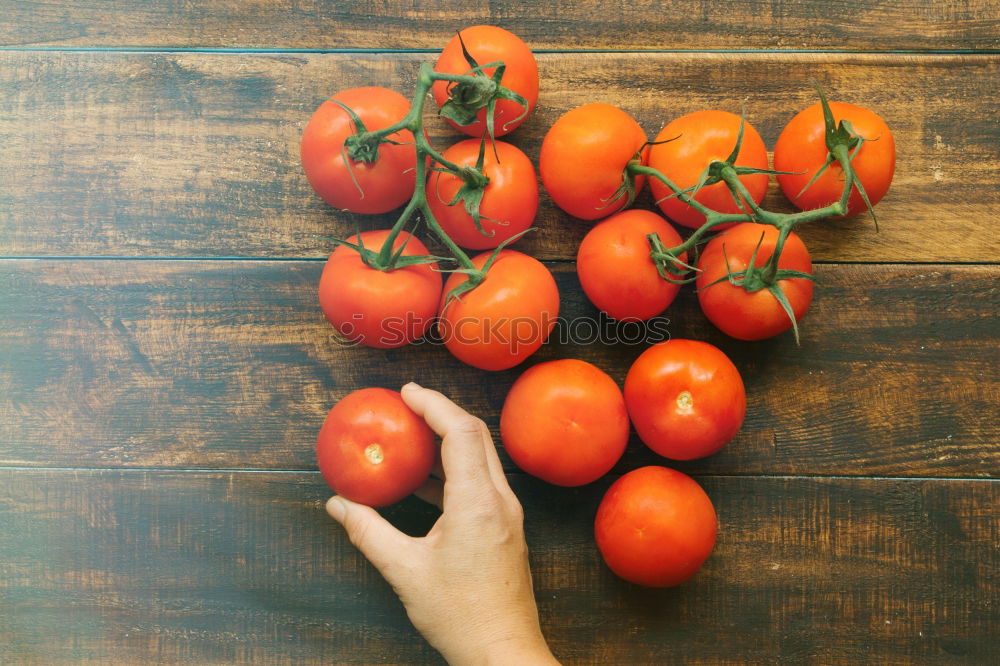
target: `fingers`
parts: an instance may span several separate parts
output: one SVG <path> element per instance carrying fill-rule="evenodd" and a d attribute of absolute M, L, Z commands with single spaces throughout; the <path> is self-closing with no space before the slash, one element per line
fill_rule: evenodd
<path fill-rule="evenodd" d="M 370 507 L 350 501 L 340 496 L 333 496 L 325 503 L 328 514 L 344 527 L 351 542 L 385 575 L 385 569 L 404 556 L 405 550 L 411 538 L 399 531 L 374 510 Z"/>

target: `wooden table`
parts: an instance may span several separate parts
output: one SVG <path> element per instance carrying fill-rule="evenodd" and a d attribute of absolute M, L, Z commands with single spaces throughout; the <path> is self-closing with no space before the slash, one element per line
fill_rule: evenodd
<path fill-rule="evenodd" d="M 511 482 L 523 503 L 542 622 L 555 654 L 567 663 L 997 663 L 1000 464 L 998 341 L 1000 218 L 1000 6 L 991 0 L 880 2 L 603 3 L 593 2 L 308 2 L 0 1 L 0 583 L 0 662 L 5 664 L 114 663 L 437 663 L 441 659 L 412 628 L 391 590 L 320 509 L 329 493 L 315 469 L 314 438 L 329 406 L 352 389 L 417 381 L 444 391 L 495 428 L 503 398 L 519 370 L 489 375 L 461 365 L 442 349 L 423 344 L 395 351 L 338 348 L 317 306 L 316 285 L 333 236 L 392 221 L 337 214 L 312 194 L 298 163 L 298 138 L 313 108 L 336 90 L 374 83 L 410 93 L 417 67 L 466 24 L 493 23 L 512 29 L 537 51 L 542 81 L 538 112 L 510 139 L 536 160 L 542 135 L 561 113 L 583 102 L 604 101 L 626 108 L 652 136 L 670 119 L 700 108 L 746 109 L 769 146 L 790 116 L 813 101 L 810 79 L 818 79 L 833 98 L 876 108 L 894 129 L 900 156 L 895 184 L 879 208 L 880 232 L 867 216 L 803 229 L 820 280 L 799 348 L 789 335 L 754 345 L 727 339 L 704 320 L 689 289 L 668 312 L 671 335 L 708 340 L 734 357 L 748 385 L 749 413 L 739 437 L 715 457 L 675 466 L 697 477 L 716 504 L 721 526 L 717 549 L 695 579 L 675 589 L 649 591 L 621 582 L 605 568 L 592 542 L 592 518 L 603 491 L 618 474 L 661 461 L 634 439 L 612 475 L 583 489 L 556 489 L 518 472 L 504 455 Z M 555 272 L 567 316 L 594 315 L 576 281 L 572 259 L 585 229 L 543 199 L 535 234 L 520 245 Z M 596 363 L 620 381 L 642 347 L 554 343 L 547 344 L 531 361 L 573 356 Z M 392 521 L 413 534 L 429 528 L 435 513 L 412 498 L 385 511 Z M 433 118 L 430 136 L 441 147 L 457 136 Z M 789 209 L 774 190 L 766 205 Z"/>

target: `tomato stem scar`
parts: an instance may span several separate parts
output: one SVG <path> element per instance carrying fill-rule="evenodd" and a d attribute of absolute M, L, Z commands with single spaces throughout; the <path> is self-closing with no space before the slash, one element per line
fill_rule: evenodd
<path fill-rule="evenodd" d="M 693 408 L 693 395 L 688 391 L 686 390 L 677 395 L 676 402 L 678 407 L 685 410 Z"/>
<path fill-rule="evenodd" d="M 384 453 L 382 447 L 377 443 L 372 443 L 367 446 L 364 451 L 365 458 L 373 465 L 377 465 L 383 462 L 384 458 Z"/>

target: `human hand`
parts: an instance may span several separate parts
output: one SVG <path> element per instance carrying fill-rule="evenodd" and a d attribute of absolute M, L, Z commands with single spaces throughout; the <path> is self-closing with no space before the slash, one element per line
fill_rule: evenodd
<path fill-rule="evenodd" d="M 411 537 L 400 532 L 373 509 L 336 496 L 327 501 L 327 512 L 344 527 L 351 541 L 385 577 L 401 599 L 414 626 L 451 664 L 556 664 L 542 636 L 531 581 L 521 505 L 508 484 L 487 426 L 439 393 L 411 383 L 401 389 L 402 400 L 442 438 L 441 459 L 444 482 L 433 478 L 415 494 L 441 507 L 442 514 L 425 537 Z"/>

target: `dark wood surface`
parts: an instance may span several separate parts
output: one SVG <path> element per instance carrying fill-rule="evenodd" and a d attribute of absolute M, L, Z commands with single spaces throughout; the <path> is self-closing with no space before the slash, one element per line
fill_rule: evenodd
<path fill-rule="evenodd" d="M 995 664 L 1000 623 L 1000 261 L 1000 120 L 992 107 L 1000 92 L 1000 7 L 992 1 L 940 2 L 535 3 L 133 2 L 0 2 L 0 663 L 7 664 L 441 663 L 415 631 L 391 590 L 321 510 L 327 494 L 311 451 L 324 414 L 338 397 L 366 385 L 396 387 L 411 379 L 441 389 L 496 428 L 500 405 L 518 370 L 489 375 L 462 365 L 431 343 L 393 351 L 341 348 L 320 314 L 314 292 L 332 237 L 362 225 L 385 226 L 391 216 L 362 220 L 332 211 L 312 194 L 297 162 L 298 137 L 314 106 L 337 89 L 376 83 L 408 93 L 416 67 L 463 25 L 485 22 L 508 26 L 539 50 L 542 89 L 538 112 L 510 138 L 535 159 L 547 127 L 563 112 L 585 101 L 604 100 L 630 111 L 651 136 L 678 114 L 707 107 L 747 111 L 769 146 L 792 113 L 812 102 L 809 79 L 817 78 L 835 98 L 876 108 L 893 127 L 900 156 L 896 181 L 879 208 L 880 232 L 865 217 L 803 229 L 820 280 L 799 348 L 788 334 L 762 343 L 733 342 L 707 324 L 688 289 L 665 315 L 670 335 L 708 340 L 732 355 L 748 385 L 748 419 L 738 438 L 718 456 L 675 466 L 696 476 L 716 503 L 721 528 L 717 548 L 698 577 L 674 590 L 646 590 L 621 582 L 604 567 L 592 543 L 592 519 L 603 491 L 616 476 L 639 465 L 663 463 L 634 439 L 613 474 L 583 489 L 556 489 L 521 473 L 500 453 L 523 504 L 542 623 L 557 656 L 567 663 L 634 663 Z M 568 321 L 594 315 L 576 280 L 572 258 L 586 228 L 557 211 L 544 195 L 535 233 L 520 245 L 554 270 Z M 530 362 L 572 356 L 596 362 L 620 382 L 642 345 L 574 342 L 562 328 Z M 427 529 L 435 515 L 412 497 L 384 513 L 413 535 Z M 431 138 L 442 147 L 457 136 L 430 118 Z M 774 190 L 767 204 L 788 210 Z"/>

